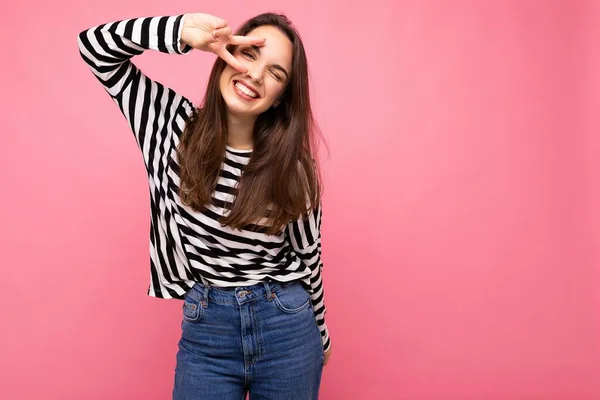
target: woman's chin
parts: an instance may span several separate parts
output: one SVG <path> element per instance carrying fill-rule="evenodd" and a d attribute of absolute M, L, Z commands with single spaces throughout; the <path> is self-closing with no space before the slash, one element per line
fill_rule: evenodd
<path fill-rule="evenodd" d="M 237 100 L 226 99 L 226 103 L 228 111 L 229 112 L 237 116 L 244 116 L 248 117 L 253 116 L 260 114 L 254 107 Z"/>
<path fill-rule="evenodd" d="M 254 115 L 251 111 L 246 108 L 234 105 L 232 106 L 228 106 L 228 112 L 233 115 L 241 117 L 248 117 Z"/>

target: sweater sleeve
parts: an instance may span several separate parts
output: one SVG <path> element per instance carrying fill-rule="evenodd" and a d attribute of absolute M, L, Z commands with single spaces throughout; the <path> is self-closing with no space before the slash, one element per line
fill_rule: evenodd
<path fill-rule="evenodd" d="M 329 350 L 331 343 L 327 326 L 325 322 L 326 307 L 324 301 L 324 290 L 322 277 L 321 273 L 323 264 L 321 257 L 321 234 L 320 230 L 322 215 L 322 205 L 320 204 L 310 212 L 307 219 L 300 218 L 288 224 L 285 230 L 286 237 L 297 255 L 305 267 L 309 269 L 311 273 L 307 282 L 309 285 L 309 291 L 316 321 L 320 331 L 323 345 L 325 351 Z"/>
<path fill-rule="evenodd" d="M 182 22 L 184 15 L 134 18 L 103 24 L 81 31 L 78 36 L 78 46 L 81 57 L 104 88 L 118 106 L 128 122 L 147 165 L 151 165 L 153 156 L 159 146 L 164 146 L 168 143 L 174 127 L 181 126 L 179 119 L 185 119 L 193 110 L 193 104 L 186 98 L 145 75 L 131 60 L 133 56 L 141 54 L 148 49 L 170 54 L 185 54 L 194 49 L 181 41 Z"/>

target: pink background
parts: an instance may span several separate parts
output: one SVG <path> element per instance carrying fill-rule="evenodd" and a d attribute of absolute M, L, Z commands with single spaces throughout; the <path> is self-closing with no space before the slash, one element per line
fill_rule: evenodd
<path fill-rule="evenodd" d="M 324 280 L 334 355 L 324 370 L 321 399 L 525 400 L 583 400 L 600 398 L 600 152 L 600 30 L 600 1 L 299 1 L 205 2 L 115 1 L 70 1 L 2 4 L 2 25 L 0 171 L 0 264 L 0 399 L 170 399 L 182 302 L 147 298 L 149 206 L 145 170 L 126 121 L 84 64 L 77 51 L 76 34 L 92 25 L 133 17 L 205 12 L 227 19 L 233 27 L 263 11 L 283 11 L 295 22 L 304 38 L 310 64 L 315 110 L 332 152 L 323 151 L 326 183 L 323 229 Z M 199 102 L 214 55 L 195 51 L 183 57 L 148 52 L 134 60 L 147 74 Z"/>

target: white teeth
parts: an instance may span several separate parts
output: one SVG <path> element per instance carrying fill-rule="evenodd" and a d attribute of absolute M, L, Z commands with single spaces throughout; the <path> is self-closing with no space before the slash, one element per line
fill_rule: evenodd
<path fill-rule="evenodd" d="M 235 83 L 235 86 L 241 91 L 247 95 L 255 98 L 259 96 L 255 93 L 255 92 L 248 88 L 244 85 L 238 81 L 238 82 Z"/>

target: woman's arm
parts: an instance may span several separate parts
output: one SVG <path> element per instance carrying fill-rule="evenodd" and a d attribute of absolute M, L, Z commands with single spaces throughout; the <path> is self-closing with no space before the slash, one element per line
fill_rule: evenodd
<path fill-rule="evenodd" d="M 78 44 L 81 56 L 108 92 L 114 98 L 119 98 L 127 87 L 135 80 L 140 81 L 142 77 L 139 70 L 130 60 L 133 56 L 141 54 L 148 49 L 170 54 L 185 54 L 192 50 L 191 46 L 184 44 L 181 40 L 181 30 L 183 26 L 183 15 L 176 16 L 166 16 L 135 18 L 113 22 L 96 26 L 82 31 L 78 36 Z"/>
<path fill-rule="evenodd" d="M 324 290 L 321 272 L 323 264 L 321 257 L 321 234 L 320 230 L 322 215 L 322 207 L 320 204 L 317 208 L 313 209 L 305 221 L 301 218 L 288 224 L 286 228 L 286 236 L 292 247 L 304 265 L 311 270 L 310 281 L 310 294 L 316 321 L 320 331 L 323 345 L 325 351 L 329 350 L 331 343 L 325 319 L 326 309 L 324 299 Z"/>
<path fill-rule="evenodd" d="M 78 36 L 78 44 L 80 55 L 111 97 L 117 104 L 129 123 L 147 165 L 152 162 L 151 158 L 155 147 L 163 142 L 172 131 L 172 123 L 175 118 L 191 114 L 194 106 L 189 100 L 158 82 L 149 78 L 131 61 L 132 57 L 148 49 L 170 54 L 184 54 L 191 51 L 192 47 L 180 41 L 184 15 L 135 18 L 103 24 L 82 31 Z"/>

